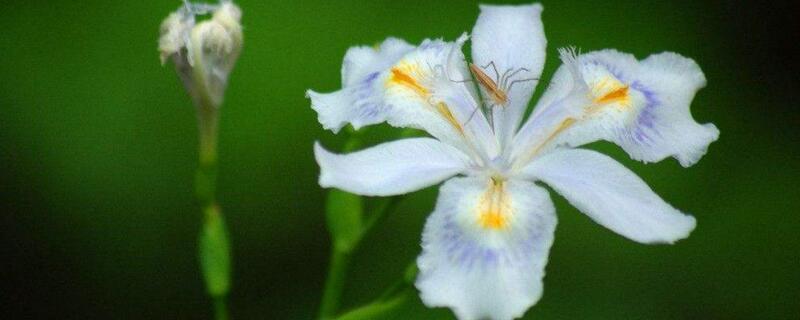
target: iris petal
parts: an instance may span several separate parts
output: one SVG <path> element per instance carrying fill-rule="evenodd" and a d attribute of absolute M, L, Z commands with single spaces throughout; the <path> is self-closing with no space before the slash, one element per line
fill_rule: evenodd
<path fill-rule="evenodd" d="M 440 182 L 466 169 L 469 164 L 469 158 L 455 148 L 431 138 L 411 138 L 385 143 L 360 151 L 342 155 L 330 153 L 318 144 L 315 145 L 315 155 L 321 169 L 319 184 L 324 187 L 335 187 L 355 194 L 383 196 L 394 195 L 415 191 Z"/>
<path fill-rule="evenodd" d="M 705 154 L 709 144 L 718 138 L 719 130 L 712 124 L 699 124 L 691 116 L 690 105 L 697 91 L 705 85 L 706 81 L 702 72 L 694 61 L 674 53 L 664 53 L 653 55 L 640 62 L 631 55 L 612 50 L 605 50 L 577 56 L 574 61 L 567 61 L 556 73 L 549 88 L 542 97 L 528 122 L 519 132 L 515 141 L 519 149 L 514 152 L 519 157 L 527 160 L 532 152 L 542 144 L 578 146 L 598 140 L 607 140 L 619 145 L 634 159 L 646 162 L 656 162 L 671 156 L 677 159 L 685 167 L 693 165 Z M 535 133 L 554 131 L 567 118 L 574 120 L 572 124 L 551 141 L 545 141 Z M 569 99 L 576 86 L 585 86 L 585 99 Z"/>
<path fill-rule="evenodd" d="M 487 178 L 452 178 L 442 186 L 435 210 L 428 219 L 423 234 L 423 252 L 418 261 L 420 272 L 416 284 L 426 305 L 432 307 L 450 307 L 460 319 L 510 319 L 522 316 L 526 310 L 538 301 L 542 294 L 544 271 L 556 224 L 553 205 L 546 191 L 530 182 L 518 180 L 499 181 Z"/>
<path fill-rule="evenodd" d="M 536 160 L 523 170 L 523 175 L 545 182 L 568 200 L 576 207 L 598 223 L 632 240 L 643 243 L 671 243 L 687 237 L 694 228 L 696 223 L 694 217 L 682 213 L 661 199 L 648 185 L 632 172 L 613 159 L 600 153 L 590 150 L 572 149 L 553 152 Z"/>

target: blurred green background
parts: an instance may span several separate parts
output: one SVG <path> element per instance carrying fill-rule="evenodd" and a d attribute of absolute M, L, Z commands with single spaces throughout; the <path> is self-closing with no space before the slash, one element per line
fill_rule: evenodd
<path fill-rule="evenodd" d="M 143 318 L 192 319 L 211 318 L 211 310 L 197 270 L 196 239 L 200 224 L 200 213 L 192 192 L 197 149 L 194 110 L 172 67 L 160 67 L 156 49 L 159 23 L 180 1 L 9 1 L 0 3 L 0 205 L 0 277 L 2 314 L 12 318 Z M 699 164 L 684 170 L 673 159 L 647 166 L 629 160 L 618 148 L 602 143 L 595 145 L 633 169 L 671 204 L 696 216 L 699 225 L 691 237 L 672 246 L 645 246 L 627 240 L 597 225 L 553 193 L 560 221 L 547 270 L 544 298 L 525 315 L 529 319 L 800 319 L 800 191 L 800 118 L 798 114 L 798 66 L 791 42 L 797 42 L 795 11 L 789 4 L 727 4 L 695 2 L 633 2 L 608 0 L 585 2 L 546 1 L 543 16 L 548 42 L 548 58 L 539 95 L 558 64 L 555 49 L 574 44 L 585 51 L 614 47 L 639 56 L 669 50 L 694 58 L 704 69 L 709 85 L 699 93 L 692 106 L 697 121 L 716 123 L 722 135 Z M 324 192 L 316 183 L 318 168 L 312 156 L 312 142 L 319 139 L 331 149 L 341 148 L 344 138 L 322 130 L 303 93 L 308 87 L 327 92 L 339 88 L 341 60 L 348 46 L 376 43 L 391 35 L 416 43 L 429 36 L 452 40 L 472 27 L 478 12 L 476 3 L 465 1 L 241 1 L 246 46 L 232 77 L 221 119 L 219 198 L 227 217 L 235 252 L 234 288 L 229 302 L 235 319 L 309 319 L 316 314 L 329 254 L 329 239 L 324 224 Z M 343 299 L 345 308 L 368 302 L 402 274 L 405 265 L 418 254 L 422 224 L 435 203 L 436 187 L 409 195 L 397 211 L 371 234 L 355 257 Z M 451 319 L 450 310 L 427 310 L 415 296 L 396 319 Z M 373 143 L 398 133 L 392 128 L 373 129 Z"/>

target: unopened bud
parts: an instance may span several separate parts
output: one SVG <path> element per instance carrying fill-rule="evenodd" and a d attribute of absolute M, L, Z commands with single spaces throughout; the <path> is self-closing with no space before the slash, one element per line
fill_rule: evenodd
<path fill-rule="evenodd" d="M 160 31 L 159 48 L 162 65 L 171 57 L 187 90 L 198 105 L 209 105 L 217 108 L 221 105 L 229 76 L 241 51 L 243 41 L 240 9 L 230 1 L 221 1 L 219 5 L 199 4 L 191 4 L 187 2 L 175 12 L 169 15 L 162 23 Z M 196 15 L 212 14 L 210 19 L 196 23 Z"/>

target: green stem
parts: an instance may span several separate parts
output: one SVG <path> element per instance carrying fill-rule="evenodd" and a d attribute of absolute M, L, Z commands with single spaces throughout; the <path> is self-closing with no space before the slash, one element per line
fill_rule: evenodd
<path fill-rule="evenodd" d="M 402 291 L 411 288 L 418 272 L 416 261 L 412 261 L 407 267 L 402 278 L 398 280 L 385 290 L 375 301 L 384 301 L 396 295 Z"/>
<path fill-rule="evenodd" d="M 394 197 L 385 198 L 381 199 L 381 202 L 377 206 L 374 213 L 368 218 L 364 226 L 363 232 L 362 236 L 367 233 L 376 225 L 381 221 L 388 215 L 387 213 L 393 212 L 401 201 L 403 196 L 392 196 Z"/>
<path fill-rule="evenodd" d="M 395 295 L 403 289 L 407 287 L 408 283 L 404 279 L 400 279 L 396 281 L 385 290 L 375 301 L 384 301 L 389 299 Z"/>
<path fill-rule="evenodd" d="M 350 252 L 339 250 L 334 247 L 325 284 L 325 288 L 323 294 L 319 317 L 321 319 L 328 319 L 333 318 L 337 311 L 339 306 L 339 302 L 342 292 L 345 278 L 350 259 Z"/>
<path fill-rule="evenodd" d="M 343 288 L 347 270 L 352 252 L 356 248 L 368 231 L 391 212 L 396 208 L 402 198 L 401 195 L 384 199 L 377 207 L 366 223 L 362 233 L 359 239 L 351 249 L 347 250 L 338 249 L 333 246 L 330 264 L 323 294 L 319 317 L 321 319 L 330 319 L 334 317 L 339 307 L 339 302 Z"/>
<path fill-rule="evenodd" d="M 217 162 L 218 129 L 219 115 L 219 111 L 216 107 L 205 105 L 199 107 L 197 116 L 198 120 L 199 148 L 199 152 L 200 168 L 216 168 Z M 213 198 L 214 194 L 213 193 L 202 195 Z"/>
<path fill-rule="evenodd" d="M 224 297 L 219 297 L 214 299 L 214 303 L 215 319 L 218 320 L 227 320 L 229 319 L 226 302 Z"/>
<path fill-rule="evenodd" d="M 372 302 L 353 309 L 336 318 L 336 320 L 350 320 L 369 319 L 382 318 L 389 313 L 393 311 L 407 301 L 414 291 L 412 286 L 418 272 L 416 262 L 411 262 L 406 269 L 402 278 L 397 281 L 389 287 L 376 299 Z"/>
<path fill-rule="evenodd" d="M 390 299 L 376 301 L 367 305 L 362 306 L 347 312 L 335 319 L 337 320 L 363 320 L 380 318 L 384 318 L 389 313 L 394 311 L 408 301 L 413 291 L 411 290 L 405 290 L 395 295 Z"/>
<path fill-rule="evenodd" d="M 338 311 L 341 296 L 347 271 L 352 253 L 358 246 L 366 234 L 396 208 L 402 198 L 401 195 L 382 199 L 376 206 L 373 213 L 369 217 L 362 228 L 360 233 L 352 245 L 345 248 L 341 248 L 335 245 L 332 248 L 331 258 L 322 298 L 319 315 L 319 319 L 333 319 Z M 350 130 L 350 137 L 343 148 L 345 152 L 355 151 L 362 143 L 361 138 L 363 131 L 358 132 Z"/>
<path fill-rule="evenodd" d="M 204 219 L 198 242 L 198 251 L 201 270 L 208 294 L 213 300 L 215 319 L 220 320 L 225 320 L 229 318 L 225 299 L 226 299 L 230 286 L 230 268 L 231 260 L 230 247 L 227 230 L 221 210 L 216 200 L 218 121 L 218 108 L 207 103 L 198 103 L 197 107 L 199 146 L 199 164 L 196 175 L 195 186 L 195 193 L 202 210 Z M 202 102 L 206 99 L 195 100 Z"/>

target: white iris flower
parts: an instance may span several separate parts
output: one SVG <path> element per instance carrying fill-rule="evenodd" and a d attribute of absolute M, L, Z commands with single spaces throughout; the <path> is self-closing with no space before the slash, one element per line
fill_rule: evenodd
<path fill-rule="evenodd" d="M 699 160 L 720 133 L 713 124 L 698 124 L 691 116 L 689 106 L 696 92 L 707 82 L 696 62 L 674 53 L 658 53 L 640 61 L 633 56 L 610 49 L 578 55 L 572 50 L 560 50 L 562 64 L 528 120 L 521 122 L 543 67 L 546 43 L 541 18 L 541 4 L 518 6 L 483 6 L 472 34 L 472 63 L 467 62 L 461 50 L 466 34 L 454 42 L 427 40 L 417 47 L 390 37 L 377 48 L 355 47 L 348 50 L 342 66 L 343 89 L 330 93 L 306 92 L 324 127 L 336 132 L 348 123 L 355 128 L 385 122 L 393 126 L 426 130 L 433 138 L 411 138 L 382 144 L 345 155 L 332 154 L 315 144 L 316 159 L 321 168 L 320 185 L 368 196 L 389 196 L 411 192 L 445 181 L 424 230 L 416 285 L 426 306 L 451 308 L 460 319 L 510 319 L 522 316 L 542 296 L 542 280 L 557 221 L 549 193 L 535 182 L 547 184 L 596 222 L 625 237 L 641 243 L 671 243 L 688 236 L 695 226 L 695 219 L 674 208 L 659 197 L 638 176 L 607 155 L 576 147 L 599 140 L 614 142 L 634 159 L 650 163 L 674 156 L 686 168 Z"/>

